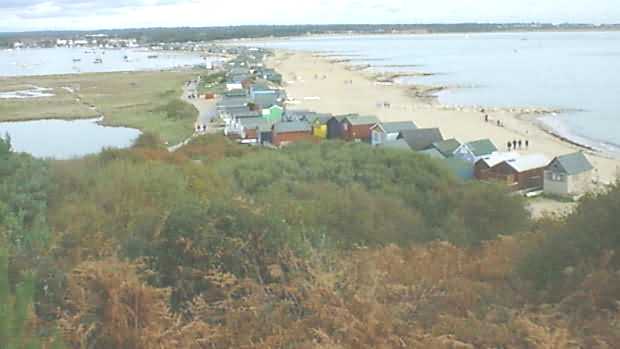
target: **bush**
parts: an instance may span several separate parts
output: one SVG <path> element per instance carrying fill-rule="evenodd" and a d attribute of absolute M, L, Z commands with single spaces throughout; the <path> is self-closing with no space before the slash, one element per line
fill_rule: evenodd
<path fill-rule="evenodd" d="M 145 132 L 140 134 L 140 135 L 134 142 L 133 147 L 138 148 L 150 148 L 159 149 L 163 148 L 164 142 L 156 133 Z"/>
<path fill-rule="evenodd" d="M 175 120 L 195 119 L 198 115 L 198 110 L 191 104 L 184 101 L 178 99 L 174 99 L 165 105 L 164 108 L 167 118 Z"/>
<path fill-rule="evenodd" d="M 525 279 L 533 281 L 539 290 L 548 287 L 552 288 L 560 294 L 565 282 L 569 282 L 573 286 L 580 282 L 592 269 L 593 265 L 608 265 L 615 268 L 620 267 L 620 214 L 620 184 L 616 183 L 602 193 L 587 195 L 580 200 L 576 209 L 555 229 L 545 232 L 544 238 L 539 247 L 531 252 L 521 263 L 520 273 Z"/>
<path fill-rule="evenodd" d="M 481 241 L 491 240 L 500 234 L 509 235 L 528 227 L 529 217 L 522 198 L 512 195 L 504 187 L 484 184 L 463 184 L 427 157 L 401 151 L 371 148 L 367 145 L 326 142 L 319 145 L 300 144 L 289 147 L 280 152 L 266 152 L 220 164 L 222 176 L 232 179 L 238 190 L 259 201 L 259 207 L 269 207 L 275 216 L 281 215 L 289 219 L 293 207 L 304 213 L 294 220 L 295 224 L 304 226 L 307 234 L 320 231 L 333 241 L 354 245 L 424 242 L 441 239 L 463 246 L 479 245 Z"/>

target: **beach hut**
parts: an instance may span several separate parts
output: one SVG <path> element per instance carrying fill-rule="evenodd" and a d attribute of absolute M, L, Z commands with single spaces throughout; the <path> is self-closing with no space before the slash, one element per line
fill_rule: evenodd
<path fill-rule="evenodd" d="M 496 146 L 488 139 L 483 139 L 475 141 L 466 143 L 457 148 L 453 155 L 458 158 L 463 160 L 468 161 L 474 164 L 483 158 L 492 154 L 498 150 Z"/>
<path fill-rule="evenodd" d="M 224 93 L 225 98 L 226 97 L 233 98 L 242 98 L 247 99 L 248 96 L 246 90 L 242 89 L 234 89 L 236 90 L 231 90 Z"/>
<path fill-rule="evenodd" d="M 327 128 L 327 139 L 333 140 L 338 139 L 342 139 L 343 135 L 342 120 L 347 116 L 333 116 L 326 122 Z"/>
<path fill-rule="evenodd" d="M 316 140 L 311 132 L 312 130 L 310 123 L 303 121 L 295 121 L 293 122 L 279 122 L 273 125 L 272 130 L 272 144 L 276 146 L 284 146 L 294 142 L 305 141 L 312 141 Z"/>
<path fill-rule="evenodd" d="M 271 121 L 281 121 L 284 113 L 284 108 L 278 105 L 274 105 L 268 108 L 262 109 L 262 114 L 263 118 L 264 118 Z"/>
<path fill-rule="evenodd" d="M 589 191 L 592 185 L 592 176 L 594 168 L 590 162 L 582 152 L 578 152 L 570 154 L 564 155 L 554 158 L 544 172 L 544 190 L 545 194 L 569 197 L 579 196 Z"/>
<path fill-rule="evenodd" d="M 444 139 L 441 132 L 438 128 L 428 128 L 424 129 L 418 129 L 401 131 L 397 139 L 403 139 L 408 143 L 412 150 L 419 151 L 425 150 L 431 147 L 433 143 L 440 142 Z"/>
<path fill-rule="evenodd" d="M 506 184 L 514 191 L 537 189 L 542 189 L 544 184 L 544 174 L 545 168 L 549 165 L 550 161 L 546 156 L 539 154 L 533 154 L 531 155 L 519 156 L 515 158 L 504 161 L 494 166 L 487 171 L 488 179 L 499 181 Z"/>
<path fill-rule="evenodd" d="M 371 144 L 376 146 L 385 142 L 398 140 L 397 139 L 401 131 L 418 129 L 414 122 L 410 121 L 406 121 L 404 122 L 394 122 L 378 123 L 371 127 Z"/>
<path fill-rule="evenodd" d="M 327 122 L 331 119 L 331 115 L 323 114 L 315 114 L 310 116 L 307 116 L 306 120 L 311 123 L 312 127 L 312 134 L 319 139 L 327 139 Z"/>
<path fill-rule="evenodd" d="M 443 160 L 447 158 L 440 152 L 436 149 L 432 148 L 430 148 L 419 152 L 419 154 L 425 155 L 430 157 L 434 159 Z"/>
<path fill-rule="evenodd" d="M 401 139 L 396 139 L 398 140 L 391 141 L 387 141 L 377 145 L 377 147 L 382 148 L 391 149 L 395 149 L 411 151 L 412 150 L 408 143 L 405 140 Z"/>
<path fill-rule="evenodd" d="M 445 158 L 449 158 L 453 156 L 455 151 L 461 146 L 461 143 L 456 140 L 457 139 L 452 138 L 452 139 L 445 140 L 433 143 L 431 148 L 435 149 L 442 154 Z"/>
<path fill-rule="evenodd" d="M 474 170 L 475 175 L 476 179 L 483 180 L 489 180 L 491 175 L 488 171 L 493 168 L 500 163 L 518 158 L 520 156 L 518 153 L 508 152 L 496 152 L 492 154 L 484 157 L 475 163 Z"/>
<path fill-rule="evenodd" d="M 342 122 L 342 126 L 343 138 L 348 141 L 370 141 L 371 137 L 371 128 L 380 121 L 374 116 L 350 116 L 345 118 Z"/>
<path fill-rule="evenodd" d="M 448 158 L 439 162 L 444 166 L 458 178 L 464 181 L 469 181 L 475 179 L 474 172 L 474 165 L 471 163 L 460 159 L 454 158 Z"/>
<path fill-rule="evenodd" d="M 265 109 L 275 105 L 281 105 L 280 93 L 265 93 L 263 94 L 256 94 L 252 100 L 253 102 L 258 108 Z"/>

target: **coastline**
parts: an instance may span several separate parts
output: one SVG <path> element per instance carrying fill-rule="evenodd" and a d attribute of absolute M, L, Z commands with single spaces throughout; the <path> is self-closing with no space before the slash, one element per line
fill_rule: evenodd
<path fill-rule="evenodd" d="M 407 88 L 412 97 L 423 99 L 436 104 L 441 108 L 449 108 L 458 110 L 465 109 L 477 109 L 489 111 L 503 111 L 512 113 L 521 120 L 530 122 L 549 135 L 561 141 L 577 147 L 584 151 L 591 152 L 610 159 L 620 160 L 620 145 L 612 144 L 599 140 L 575 133 L 562 124 L 561 118 L 568 113 L 583 111 L 578 109 L 558 109 L 539 107 L 494 107 L 482 105 L 450 105 L 441 103 L 439 93 L 464 88 L 469 88 L 473 86 L 445 85 L 436 85 L 422 84 L 415 81 L 407 82 L 403 79 L 434 76 L 438 73 L 412 70 L 419 66 L 411 64 L 391 65 L 370 65 L 366 59 L 360 59 L 361 54 L 351 54 L 328 51 L 309 51 L 313 56 L 326 59 L 332 64 L 343 64 L 347 70 L 363 72 L 369 78 L 386 85 L 397 85 Z M 408 68 L 411 70 L 387 70 L 379 68 Z M 364 62 L 357 65 L 356 61 Z M 550 117 L 555 119 L 552 123 Z"/>
<path fill-rule="evenodd" d="M 399 77 L 402 73 L 392 72 L 381 74 L 357 67 L 349 61 L 334 62 L 334 57 L 323 57 L 324 52 L 306 52 L 276 49 L 275 56 L 267 60 L 267 65 L 280 71 L 285 77 L 285 88 L 291 97 L 297 100 L 293 109 L 307 109 L 338 114 L 355 113 L 377 115 L 383 122 L 412 120 L 420 127 L 439 127 L 445 138 L 455 138 L 463 143 L 483 138 L 490 138 L 500 150 L 506 150 L 506 143 L 513 140 L 528 140 L 532 146 L 528 149 L 521 149 L 520 153 L 542 153 L 550 159 L 556 156 L 581 150 L 585 153 L 595 166 L 599 182 L 606 184 L 613 182 L 620 171 L 620 161 L 602 150 L 569 138 L 543 125 L 539 118 L 562 111 L 542 108 L 488 108 L 475 106 L 467 107 L 448 106 L 440 103 L 436 93 L 451 87 L 445 86 L 426 86 L 419 84 L 406 85 L 385 81 L 385 77 Z M 391 108 L 387 109 L 378 107 L 380 100 L 390 101 Z M 408 72 L 403 75 L 418 76 L 415 72 Z M 490 122 L 484 122 L 484 115 L 489 115 Z M 315 79 L 317 74 L 325 76 L 325 79 Z M 350 86 L 343 83 L 347 80 L 354 81 Z M 308 96 L 319 97 L 307 101 Z M 499 120 L 503 127 L 495 126 Z"/>
<path fill-rule="evenodd" d="M 280 41 L 283 42 L 294 39 L 306 38 L 310 39 L 321 38 L 331 38 L 340 37 L 347 38 L 361 36 L 373 37 L 388 36 L 407 36 L 430 35 L 464 35 L 487 34 L 510 33 L 520 34 L 533 33 L 578 33 L 601 32 L 618 32 L 620 29 L 606 28 L 602 29 L 598 28 L 579 29 L 575 29 L 521 30 L 512 29 L 504 31 L 467 31 L 441 32 L 425 30 L 400 31 L 394 32 L 355 32 L 351 33 L 347 32 L 335 33 L 314 33 L 298 35 L 262 37 L 256 38 L 245 38 L 218 40 L 212 41 L 216 44 L 227 45 L 247 44 L 252 47 L 252 44 L 271 43 Z"/>

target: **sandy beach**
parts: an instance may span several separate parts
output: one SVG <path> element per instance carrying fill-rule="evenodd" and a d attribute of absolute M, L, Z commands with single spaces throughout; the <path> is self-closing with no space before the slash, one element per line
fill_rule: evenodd
<path fill-rule="evenodd" d="M 441 105 L 433 98 L 416 95 L 416 87 L 377 83 L 376 76 L 367 71 L 351 69 L 343 62 L 337 63 L 332 59 L 314 54 L 279 50 L 266 64 L 282 73 L 285 81 L 284 85 L 290 99 L 294 99 L 293 104 L 289 105 L 289 109 L 305 109 L 321 112 L 337 114 L 358 113 L 364 115 L 374 115 L 384 122 L 412 120 L 421 128 L 439 127 L 445 138 L 455 138 L 461 142 L 466 142 L 489 137 L 502 151 L 507 150 L 507 142 L 515 140 L 529 140 L 529 149 L 521 149 L 520 153 L 542 153 L 551 159 L 555 156 L 583 150 L 596 168 L 595 179 L 602 183 L 611 183 L 620 173 L 620 161 L 603 154 L 564 141 L 543 130 L 536 120 L 540 113 L 528 113 L 518 108 L 508 109 L 490 109 L 483 112 L 478 108 L 458 108 Z M 384 102 L 390 103 L 390 108 L 383 106 Z M 485 122 L 485 114 L 489 115 L 489 122 Z M 417 91 L 424 90 L 424 87 L 417 87 Z M 503 126 L 497 126 L 498 119 Z"/>

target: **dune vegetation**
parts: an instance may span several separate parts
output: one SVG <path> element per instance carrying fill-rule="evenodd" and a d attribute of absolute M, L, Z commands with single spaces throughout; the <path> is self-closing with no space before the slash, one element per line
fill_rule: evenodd
<path fill-rule="evenodd" d="M 199 75 L 201 70 L 183 70 L 181 71 L 156 71 L 80 74 L 70 75 L 9 78 L 2 80 L 3 90 L 13 91 L 37 87 L 48 88 L 53 97 L 7 100 L 0 103 L 0 121 L 16 121 L 59 118 L 64 119 L 92 118 L 105 115 L 103 124 L 113 126 L 125 126 L 139 129 L 145 132 L 154 133 L 171 144 L 176 144 L 191 136 L 198 112 L 192 105 L 181 100 L 182 88 L 185 82 Z M 170 105 L 176 110 L 183 110 L 182 115 L 170 115 Z"/>
<path fill-rule="evenodd" d="M 71 161 L 44 161 L 11 152 L 7 142 L 0 142 L 0 239 L 6 251 L 0 261 L 0 307 L 20 310 L 20 322 L 0 312 L 0 342 L 9 329 L 19 328 L 22 337 L 37 340 L 30 348 L 271 348 L 611 348 L 620 342 L 619 269 L 620 185 L 583 198 L 573 214 L 531 219 L 522 199 L 499 185 L 461 182 L 431 159 L 394 150 L 345 143 L 299 144 L 276 152 L 239 145 L 219 136 L 199 137 L 173 154 L 161 147 L 159 137 L 145 133 L 130 150 L 106 150 L 99 155 Z M 15 295 L 30 289 L 15 306 Z"/>

